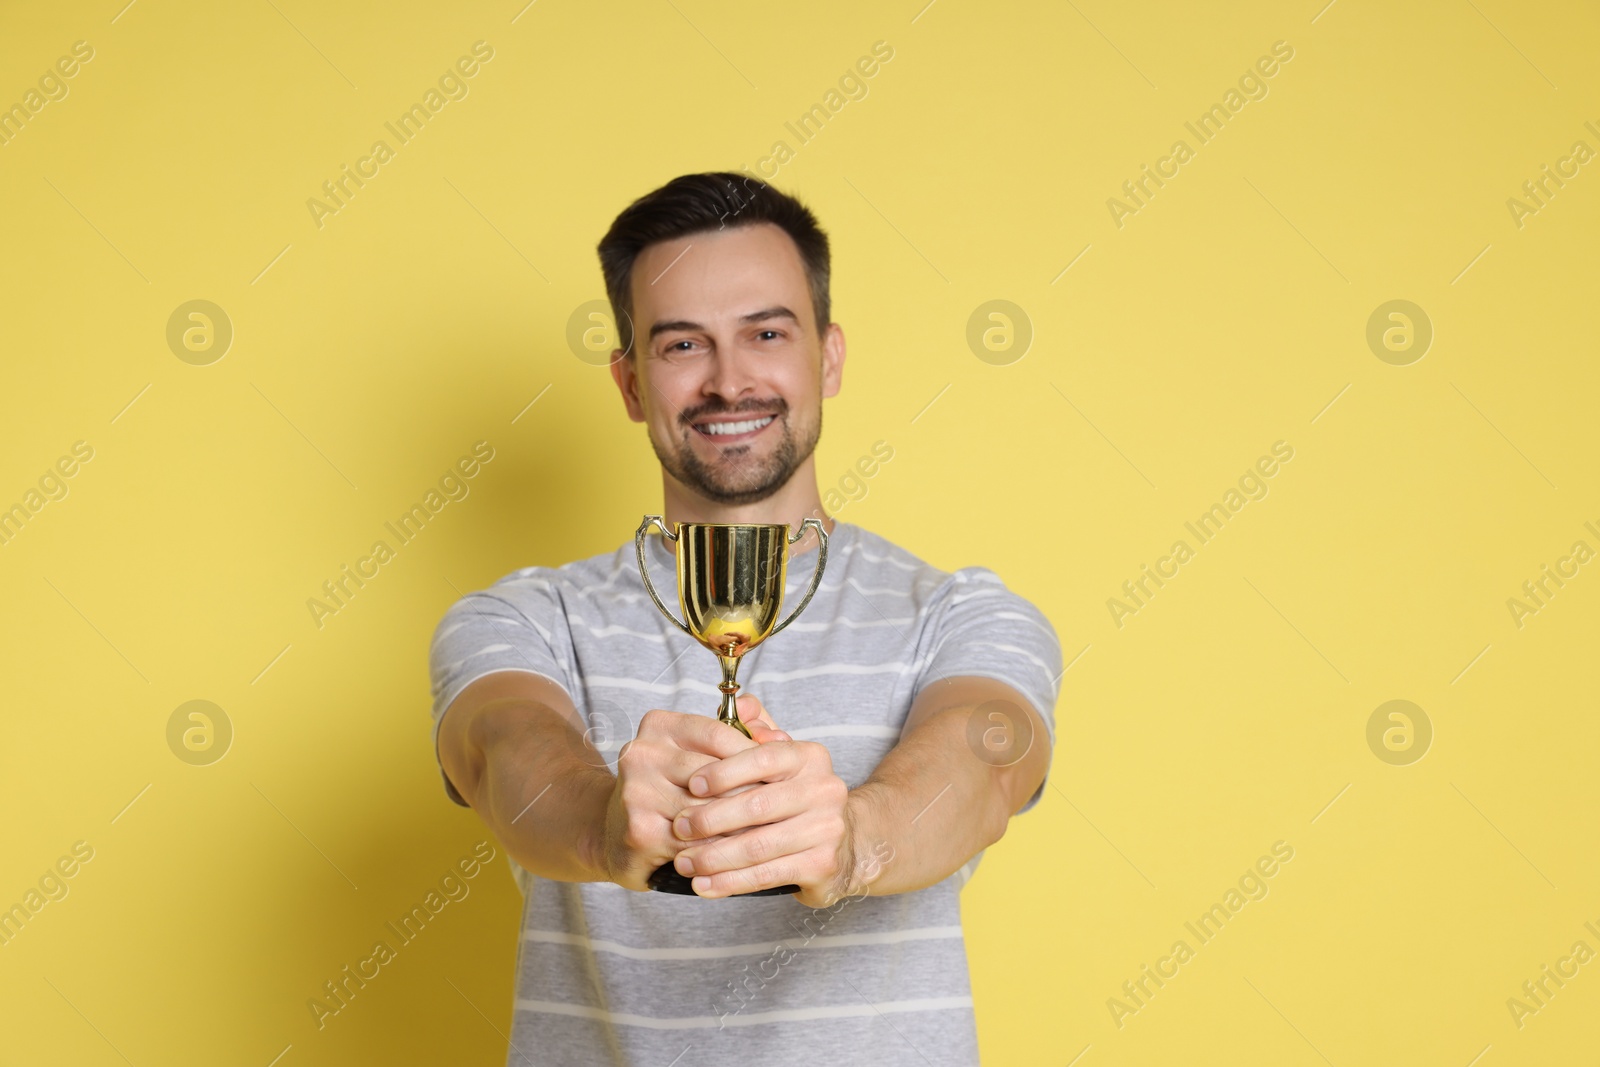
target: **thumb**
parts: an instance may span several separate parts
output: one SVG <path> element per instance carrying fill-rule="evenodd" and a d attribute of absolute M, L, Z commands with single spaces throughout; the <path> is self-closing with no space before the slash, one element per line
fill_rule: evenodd
<path fill-rule="evenodd" d="M 742 694 L 736 697 L 736 707 L 741 721 L 754 731 L 758 727 L 770 733 L 782 733 L 768 711 L 754 695 Z M 788 740 L 786 733 L 780 739 Z"/>

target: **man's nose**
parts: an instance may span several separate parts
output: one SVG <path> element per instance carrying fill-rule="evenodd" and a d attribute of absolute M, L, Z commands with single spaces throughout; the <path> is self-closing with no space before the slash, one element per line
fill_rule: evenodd
<path fill-rule="evenodd" d="M 713 354 L 705 390 L 710 393 L 731 401 L 752 390 L 755 384 L 750 372 L 751 368 L 747 356 L 737 350 L 736 346 L 718 344 Z"/>

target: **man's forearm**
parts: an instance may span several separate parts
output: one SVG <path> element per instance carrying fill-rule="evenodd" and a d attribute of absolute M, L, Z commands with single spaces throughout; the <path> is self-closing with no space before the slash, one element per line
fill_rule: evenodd
<path fill-rule="evenodd" d="M 964 704 L 937 711 L 909 732 L 884 758 L 867 781 L 850 792 L 847 804 L 851 817 L 857 871 L 852 873 L 848 893 L 894 894 L 924 888 L 943 880 L 1003 835 L 1013 809 L 1012 800 L 1037 761 L 1024 759 L 1008 767 L 996 767 L 978 758 L 968 746 L 967 732 L 973 706 Z M 893 849 L 892 858 L 878 865 L 876 877 L 862 878 L 861 870 L 885 843 Z"/>
<path fill-rule="evenodd" d="M 538 876 L 561 881 L 608 881 L 600 846 L 608 801 L 615 779 L 608 769 L 585 760 L 580 753 L 587 750 L 596 760 L 599 756 L 558 712 L 535 702 L 514 699 L 494 702 L 479 708 L 468 731 L 468 747 L 473 756 L 473 775 L 459 789 L 517 863 Z"/>

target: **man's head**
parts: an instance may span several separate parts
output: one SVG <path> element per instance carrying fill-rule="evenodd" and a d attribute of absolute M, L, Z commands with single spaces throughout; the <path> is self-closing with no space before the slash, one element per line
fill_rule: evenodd
<path fill-rule="evenodd" d="M 811 456 L 821 431 L 821 401 L 838 393 L 844 355 L 843 330 L 829 322 L 829 241 L 809 210 L 795 200 L 742 174 L 713 173 L 682 176 L 634 202 L 616 220 L 597 248 L 622 347 L 613 354 L 612 372 L 633 420 L 646 423 L 652 445 L 667 475 L 711 502 L 730 506 L 758 502 L 778 492 Z"/>

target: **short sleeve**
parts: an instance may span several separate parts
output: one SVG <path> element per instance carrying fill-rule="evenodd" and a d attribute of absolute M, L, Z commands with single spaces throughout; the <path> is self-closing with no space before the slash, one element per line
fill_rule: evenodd
<path fill-rule="evenodd" d="M 981 676 L 1005 682 L 1026 697 L 1045 723 L 1048 745 L 1054 747 L 1054 712 L 1062 669 L 1061 647 L 1052 623 L 1029 600 L 1008 589 L 992 569 L 968 566 L 952 574 L 935 606 L 934 634 L 930 651 L 916 684 L 917 693 L 944 678 L 958 676 Z M 1031 810 L 1042 797 L 1049 771 L 1046 779 L 1015 815 Z"/>
<path fill-rule="evenodd" d="M 432 733 L 437 760 L 438 731 L 445 711 L 467 685 L 486 675 L 501 671 L 521 671 L 542 675 L 572 693 L 572 651 L 564 611 L 555 585 L 547 568 L 530 568 L 504 577 L 487 590 L 469 593 L 451 605 L 435 629 L 430 646 L 429 664 L 432 696 Z M 467 806 L 440 765 L 445 788 L 452 801 Z"/>

